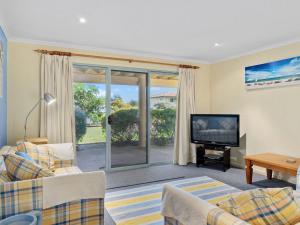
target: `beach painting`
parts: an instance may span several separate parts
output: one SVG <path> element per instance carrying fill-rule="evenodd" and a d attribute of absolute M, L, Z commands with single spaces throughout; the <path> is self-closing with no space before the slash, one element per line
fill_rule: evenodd
<path fill-rule="evenodd" d="M 245 80 L 246 88 L 249 89 L 263 88 L 281 86 L 300 84 L 300 55 L 299 57 L 295 57 L 258 65 L 250 66 L 245 68 Z"/>

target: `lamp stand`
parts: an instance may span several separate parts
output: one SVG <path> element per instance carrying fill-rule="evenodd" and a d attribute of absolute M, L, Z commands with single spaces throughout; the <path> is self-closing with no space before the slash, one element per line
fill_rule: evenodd
<path fill-rule="evenodd" d="M 27 123 L 28 119 L 31 114 L 35 109 L 36 107 L 40 105 L 40 104 L 43 100 L 43 98 L 39 99 L 38 101 L 29 112 L 26 117 L 25 121 L 24 132 L 24 141 L 28 140 L 27 139 Z"/>

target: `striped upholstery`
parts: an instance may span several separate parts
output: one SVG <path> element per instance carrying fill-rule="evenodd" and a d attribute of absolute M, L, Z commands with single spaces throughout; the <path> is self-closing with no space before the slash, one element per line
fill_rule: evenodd
<path fill-rule="evenodd" d="M 104 225 L 104 199 L 90 199 L 88 200 L 83 200 L 65 203 L 48 209 L 43 210 L 42 215 L 43 225 L 60 224 L 71 224 L 94 225 Z"/>
<path fill-rule="evenodd" d="M 3 155 L 11 153 L 13 153 L 11 154 L 15 153 L 16 149 L 16 147 L 7 146 L 3 146 L 0 150 L 0 171 L 5 170 L 6 170 L 4 162 Z"/>
<path fill-rule="evenodd" d="M 131 224 L 129 225 L 151 224 L 160 225 L 164 224 L 164 220 L 160 213 L 162 189 L 164 184 L 156 184 L 153 185 L 113 192 L 106 194 L 105 202 L 105 206 L 110 216 L 117 225 L 124 225 Z M 207 200 L 212 203 L 216 203 L 227 198 L 230 193 L 235 193 L 241 191 L 237 189 L 208 177 L 199 177 L 195 178 L 184 179 L 175 181 L 168 183 L 182 189 L 202 199 Z M 172 223 L 168 220 L 168 222 Z"/>
<path fill-rule="evenodd" d="M 0 207 L 0 220 L 16 214 L 25 213 L 34 210 L 42 210 L 42 214 L 43 225 L 62 224 L 72 224 L 95 225 L 99 224 L 102 225 L 104 221 L 104 200 L 102 199 L 81 200 L 70 202 L 46 209 L 42 209 L 42 178 L 37 179 L 13 182 L 2 184 L 0 184 L 0 205 L 6 207 Z"/>
<path fill-rule="evenodd" d="M 248 225 L 250 224 L 238 218 L 223 210 L 219 208 L 216 208 L 209 211 L 207 219 L 207 224 L 210 225 Z"/>
<path fill-rule="evenodd" d="M 41 146 L 33 144 L 29 142 L 20 142 L 22 143 L 18 143 L 17 148 L 18 151 L 27 153 L 36 163 L 40 165 L 44 168 L 47 169 L 54 170 L 55 166 L 55 159 L 54 154 L 52 149 L 46 146 Z"/>
<path fill-rule="evenodd" d="M 10 182 L 11 181 L 7 174 L 7 171 L 3 170 L 5 171 L 1 170 L 3 171 L 0 171 L 0 184 L 3 183 Z"/>
<path fill-rule="evenodd" d="M 71 167 L 74 166 L 74 160 L 63 160 L 55 159 L 54 164 L 55 169 L 67 167 Z"/>
<path fill-rule="evenodd" d="M 6 206 L 4 207 L 0 207 L 0 220 L 10 216 L 21 213 L 25 213 L 34 209 L 38 210 L 42 210 L 42 179 L 34 179 L 36 180 L 31 180 L 12 182 L 0 184 L 0 206 Z"/>
<path fill-rule="evenodd" d="M 8 155 L 3 155 L 6 168 L 8 177 L 13 181 L 24 180 L 33 179 L 41 177 L 46 177 L 55 175 L 49 170 L 43 169 L 43 168 L 33 162 L 32 162 L 14 154 L 6 154 Z"/>
<path fill-rule="evenodd" d="M 245 221 L 251 224 L 258 225 L 269 225 L 274 224 L 278 225 L 293 224 L 300 222 L 300 208 L 294 200 L 292 187 L 281 188 L 257 189 L 243 192 L 224 201 L 216 204 L 221 208 L 236 216 Z"/>

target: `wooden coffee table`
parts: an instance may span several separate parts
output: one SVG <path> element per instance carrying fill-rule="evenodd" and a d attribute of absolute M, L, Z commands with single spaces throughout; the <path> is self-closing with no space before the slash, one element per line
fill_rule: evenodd
<path fill-rule="evenodd" d="M 261 154 L 249 155 L 245 157 L 244 157 L 246 165 L 246 179 L 248 184 L 252 184 L 253 169 L 253 165 L 261 167 L 266 168 L 267 177 L 268 179 L 272 179 L 272 172 L 275 171 L 283 172 L 288 173 L 293 176 L 297 176 L 297 170 L 300 165 L 300 158 L 296 158 L 283 155 L 276 154 L 270 153 L 265 153 Z M 297 161 L 294 163 L 289 163 L 288 164 L 287 159 L 293 159 Z"/>

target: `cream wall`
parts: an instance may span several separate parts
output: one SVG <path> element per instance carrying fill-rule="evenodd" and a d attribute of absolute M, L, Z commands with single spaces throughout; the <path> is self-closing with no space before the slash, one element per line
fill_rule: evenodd
<path fill-rule="evenodd" d="M 241 128 L 242 134 L 246 134 L 243 138 L 243 145 L 236 154 L 252 154 L 266 152 L 270 152 L 284 154 L 300 158 L 300 86 L 291 86 L 271 88 L 266 89 L 246 90 L 244 83 L 244 67 L 272 61 L 300 55 L 300 42 L 270 50 L 263 51 L 258 53 L 218 63 L 211 66 L 211 113 L 239 113 L 241 116 Z"/>
<path fill-rule="evenodd" d="M 254 54 L 210 65 L 201 65 L 200 73 L 197 79 L 197 113 L 239 113 L 241 116 L 241 133 L 243 136 L 241 140 L 241 147 L 232 152 L 232 163 L 237 166 L 243 166 L 243 155 L 269 151 L 293 156 L 300 157 L 300 139 L 299 135 L 300 123 L 300 106 L 299 102 L 300 92 L 300 86 L 290 86 L 264 89 L 246 90 L 244 83 L 244 67 L 300 55 L 300 42 L 282 47 L 264 51 Z M 14 144 L 17 139 L 23 136 L 23 130 L 25 117 L 30 108 L 34 105 L 39 97 L 39 55 L 32 50 L 42 48 L 66 51 L 70 50 L 58 47 L 42 46 L 23 43 L 9 42 L 8 59 L 8 144 Z M 172 67 L 157 66 L 149 64 L 141 64 L 93 59 L 83 58 L 73 58 L 73 62 L 141 68 L 156 69 L 176 71 L 176 68 Z M 38 136 L 39 130 L 39 113 L 37 109 L 31 117 L 28 125 L 29 136 Z M 70 51 L 105 55 L 100 52 L 91 52 L 76 50 Z"/>
<path fill-rule="evenodd" d="M 51 50 L 72 51 L 80 53 L 95 54 L 105 55 L 101 52 L 94 52 L 70 49 L 66 49 L 58 47 L 42 46 L 25 43 L 9 42 L 8 77 L 8 136 L 8 144 L 15 144 L 16 140 L 22 137 L 24 133 L 24 122 L 26 115 L 31 108 L 37 101 L 39 97 L 40 86 L 39 67 L 39 55 L 32 50 L 42 48 Z M 199 98 L 197 100 L 197 111 L 200 113 L 208 113 L 210 109 L 210 84 L 210 79 L 209 75 L 210 71 L 210 65 L 200 65 L 200 73 L 197 79 L 197 84 L 199 88 L 197 90 Z M 82 63 L 119 66 L 139 68 L 156 69 L 163 70 L 176 71 L 177 68 L 147 64 L 120 62 L 86 58 L 80 58 L 72 57 L 73 61 L 77 63 Z M 39 133 L 39 109 L 33 112 L 30 118 L 28 126 L 28 136 L 36 137 Z"/>

